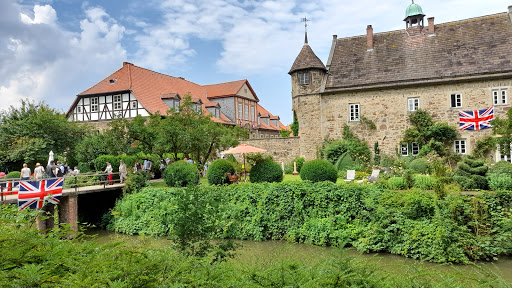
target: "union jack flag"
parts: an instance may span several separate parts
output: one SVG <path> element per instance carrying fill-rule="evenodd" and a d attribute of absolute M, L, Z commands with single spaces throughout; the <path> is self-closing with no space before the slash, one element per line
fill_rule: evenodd
<path fill-rule="evenodd" d="M 62 195 L 62 190 L 64 179 L 62 178 L 55 178 L 57 179 L 52 179 L 36 181 L 24 181 L 20 182 L 20 186 L 18 194 L 18 210 L 20 211 L 26 208 L 30 208 L 34 209 L 38 208 L 42 208 L 46 199 L 50 203 L 59 204 L 60 200 L 59 200 Z"/>
<path fill-rule="evenodd" d="M 459 111 L 459 119 L 460 123 L 459 130 L 479 130 L 489 128 L 493 127 L 492 126 L 489 121 L 494 119 L 494 107 L 491 107 L 487 109 L 468 111 Z"/>

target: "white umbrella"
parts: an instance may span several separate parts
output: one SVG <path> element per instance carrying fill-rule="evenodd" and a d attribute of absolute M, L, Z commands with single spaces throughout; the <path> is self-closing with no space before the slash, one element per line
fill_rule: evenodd
<path fill-rule="evenodd" d="M 50 162 L 53 161 L 54 161 L 54 155 L 53 151 L 50 151 L 49 153 L 49 157 L 48 164 L 46 165 L 50 165 Z"/>

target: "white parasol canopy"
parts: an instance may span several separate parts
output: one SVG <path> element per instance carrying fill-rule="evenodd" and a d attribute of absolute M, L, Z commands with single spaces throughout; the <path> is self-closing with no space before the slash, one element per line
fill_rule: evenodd
<path fill-rule="evenodd" d="M 53 161 L 54 161 L 54 155 L 53 151 L 50 151 L 49 153 L 49 157 L 48 164 L 46 165 L 50 165 L 50 162 Z"/>

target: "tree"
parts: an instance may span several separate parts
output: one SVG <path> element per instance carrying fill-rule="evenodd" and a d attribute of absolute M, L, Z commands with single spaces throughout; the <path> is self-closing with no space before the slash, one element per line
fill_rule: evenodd
<path fill-rule="evenodd" d="M 293 111 L 293 122 L 290 126 L 290 127 L 293 132 L 293 136 L 297 137 L 298 135 L 299 137 L 299 124 L 296 113 L 297 112 Z"/>
<path fill-rule="evenodd" d="M 32 163 L 39 162 L 44 163 L 47 161 L 49 152 L 53 151 L 56 155 L 60 155 L 72 157 L 75 154 L 74 147 L 90 129 L 88 125 L 80 125 L 71 121 L 67 121 L 65 114 L 51 108 L 43 102 L 37 103 L 24 98 L 21 102 L 20 107 L 11 106 L 8 110 L 0 114 L 0 170 L 10 169 L 11 170 L 18 170 L 23 163 Z"/>
<path fill-rule="evenodd" d="M 414 143 L 418 143 L 421 148 L 419 152 L 420 156 L 425 155 L 431 152 L 436 152 L 438 155 L 443 156 L 448 154 L 449 148 L 457 136 L 456 128 L 445 123 L 435 123 L 430 114 L 422 110 L 418 110 L 409 114 L 409 121 L 411 122 L 412 126 L 405 131 L 404 142 Z"/>

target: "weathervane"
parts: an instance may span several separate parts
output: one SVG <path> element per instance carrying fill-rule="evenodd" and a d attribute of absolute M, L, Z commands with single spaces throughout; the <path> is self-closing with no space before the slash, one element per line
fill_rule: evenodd
<path fill-rule="evenodd" d="M 308 26 L 307 22 L 311 20 L 307 19 L 307 17 L 303 17 L 305 18 L 301 18 L 301 22 L 304 22 L 305 32 L 305 44 L 309 43 L 308 42 L 307 37 L 307 26 Z"/>

